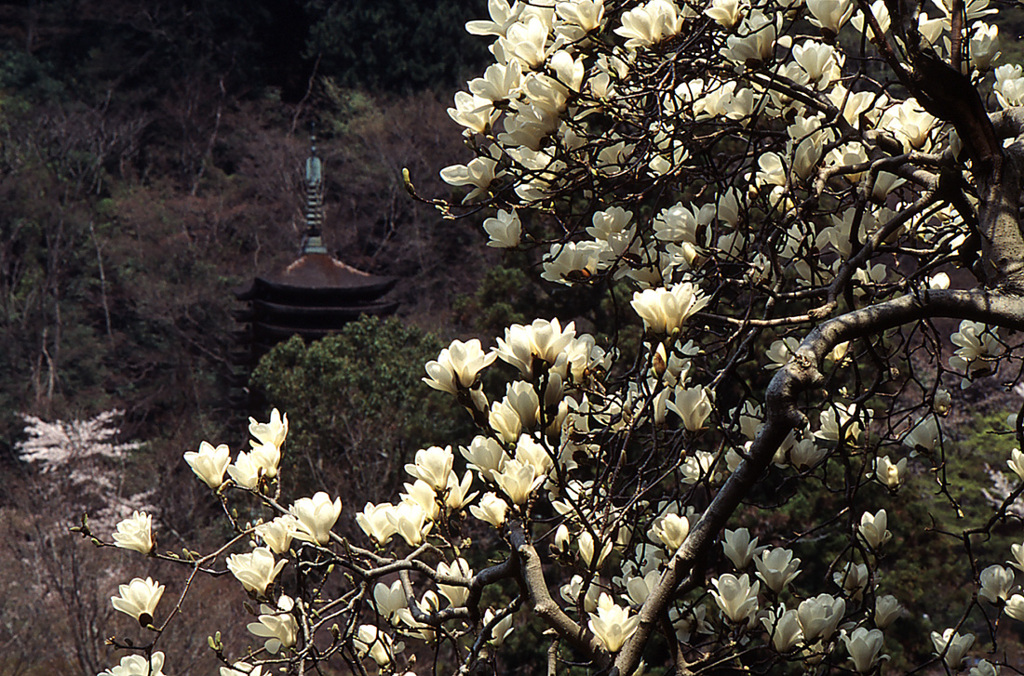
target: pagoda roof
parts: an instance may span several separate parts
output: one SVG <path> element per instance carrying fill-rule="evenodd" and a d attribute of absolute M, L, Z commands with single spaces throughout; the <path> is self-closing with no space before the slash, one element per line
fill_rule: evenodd
<path fill-rule="evenodd" d="M 394 286 L 397 280 L 393 277 L 379 276 L 361 271 L 340 261 L 326 253 L 306 253 L 286 267 L 263 277 L 256 277 L 248 288 L 235 291 L 238 300 L 248 300 L 287 296 L 303 297 L 307 300 L 318 298 L 372 300 L 384 294 Z"/>

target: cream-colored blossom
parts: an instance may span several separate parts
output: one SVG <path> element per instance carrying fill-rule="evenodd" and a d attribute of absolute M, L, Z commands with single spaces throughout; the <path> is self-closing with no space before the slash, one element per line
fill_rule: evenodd
<path fill-rule="evenodd" d="M 290 648 L 296 644 L 298 633 L 298 623 L 296 618 L 292 613 L 294 602 L 289 596 L 283 595 L 279 599 L 276 607 L 264 604 L 260 606 L 261 613 L 258 617 L 258 621 L 247 625 L 249 632 L 259 637 L 267 639 L 264 646 L 269 653 L 276 654 L 283 648 Z"/>
<path fill-rule="evenodd" d="M 653 333 L 669 334 L 681 328 L 688 319 L 706 305 L 710 299 L 704 295 L 696 285 L 690 282 L 681 282 L 668 289 L 663 287 L 635 292 L 631 305 L 644 322 L 645 328 Z"/>
<path fill-rule="evenodd" d="M 422 380 L 433 389 L 457 395 L 460 388 L 467 389 L 473 387 L 480 372 L 494 361 L 496 357 L 494 352 L 484 353 L 478 338 L 465 342 L 454 340 L 448 348 L 442 349 L 436 360 L 428 362 L 425 366 L 428 377 Z"/>
<path fill-rule="evenodd" d="M 875 462 L 875 476 L 879 482 L 891 490 L 895 490 L 905 481 L 906 473 L 907 459 L 903 458 L 894 464 L 887 455 L 878 458 Z"/>
<path fill-rule="evenodd" d="M 364 624 L 359 626 L 353 640 L 358 656 L 363 657 L 370 656 L 378 666 L 383 667 L 391 663 L 393 659 L 394 645 L 390 636 L 373 625 Z"/>
<path fill-rule="evenodd" d="M 878 629 L 869 630 L 864 627 L 858 627 L 849 633 L 844 630 L 841 636 L 843 642 L 854 664 L 854 668 L 860 673 L 866 673 L 872 670 L 880 659 L 885 636 L 882 631 Z"/>
<path fill-rule="evenodd" d="M 980 586 L 979 597 L 995 604 L 1004 603 L 1008 600 L 1015 581 L 1015 576 L 1012 569 L 998 565 L 991 565 L 982 570 L 979 576 Z"/>
<path fill-rule="evenodd" d="M 99 673 L 98 676 L 164 676 L 162 670 L 165 660 L 165 654 L 161 651 L 155 651 L 149 659 L 139 654 L 132 654 L 122 657 L 119 664 Z M 260 676 L 259 672 L 253 672 L 252 676 Z"/>
<path fill-rule="evenodd" d="M 868 512 L 863 512 L 858 529 L 858 534 L 862 540 L 871 548 L 877 550 L 892 538 L 892 533 L 887 530 L 887 515 L 885 509 L 880 509 L 875 515 Z"/>
<path fill-rule="evenodd" d="M 470 507 L 470 513 L 475 517 L 490 524 L 496 528 L 501 528 L 505 521 L 505 517 L 508 507 L 507 503 L 492 492 L 484 495 L 481 499 L 479 504 Z"/>
<path fill-rule="evenodd" d="M 238 455 L 233 463 L 227 466 L 227 472 L 231 478 L 239 486 L 250 490 L 254 490 L 258 487 L 260 478 L 262 475 L 262 467 L 252 455 L 253 454 L 242 451 Z"/>
<path fill-rule="evenodd" d="M 443 491 L 447 485 L 449 475 L 452 470 L 454 455 L 450 446 L 443 448 L 435 446 L 418 450 L 415 455 L 414 464 L 405 464 L 405 471 L 412 476 L 423 480 L 436 491 Z"/>
<path fill-rule="evenodd" d="M 278 517 L 269 522 L 256 526 L 255 532 L 274 553 L 281 554 L 288 552 L 290 548 L 292 540 L 299 531 L 299 522 L 293 514 L 287 514 Z"/>
<path fill-rule="evenodd" d="M 395 530 L 410 546 L 415 547 L 421 544 L 433 525 L 428 519 L 428 514 L 418 502 L 409 499 L 401 501 L 396 507 L 386 512 L 386 518 L 388 518 Z"/>
<path fill-rule="evenodd" d="M 759 584 L 756 580 L 751 586 L 748 575 L 744 573 L 739 577 L 729 574 L 723 574 L 711 581 L 716 589 L 712 593 L 718 605 L 726 616 L 734 623 L 740 623 L 745 622 L 757 613 Z"/>
<path fill-rule="evenodd" d="M 947 628 L 941 634 L 933 631 L 930 636 L 937 655 L 940 655 L 948 668 L 954 671 L 959 670 L 967 652 L 975 641 L 975 636 L 970 633 L 961 635 L 952 628 Z"/>
<path fill-rule="evenodd" d="M 760 577 L 772 591 L 778 594 L 800 573 L 799 566 L 802 560 L 793 557 L 793 551 L 783 548 L 775 548 L 765 551 L 754 557 L 754 563 Z"/>
<path fill-rule="evenodd" d="M 394 509 L 394 505 L 389 502 L 377 504 L 367 502 L 363 511 L 356 515 L 356 522 L 367 535 L 373 538 L 380 545 L 385 544 L 397 531 L 388 515 Z"/>
<path fill-rule="evenodd" d="M 118 596 L 111 597 L 111 602 L 114 609 L 134 617 L 143 626 L 153 624 L 153 613 L 164 591 L 164 585 L 158 583 L 147 577 L 146 579 L 134 578 L 127 584 L 118 585 Z"/>
<path fill-rule="evenodd" d="M 227 566 L 230 572 L 242 583 L 246 590 L 252 591 L 260 595 L 264 595 L 267 588 L 274 580 L 286 564 L 287 560 L 275 561 L 272 551 L 266 547 L 257 547 L 248 553 L 232 554 L 227 559 Z"/>
<path fill-rule="evenodd" d="M 342 505 L 340 497 L 332 500 L 326 492 L 316 492 L 312 498 L 302 498 L 296 501 L 290 506 L 289 511 L 298 521 L 295 537 L 299 539 L 323 545 L 330 541 L 330 533 L 342 510 Z"/>
<path fill-rule="evenodd" d="M 903 608 L 896 597 L 892 595 L 877 596 L 873 618 L 876 626 L 881 629 L 885 629 L 902 614 Z"/>
<path fill-rule="evenodd" d="M 651 46 L 679 32 L 682 28 L 683 18 L 674 2 L 667 0 L 649 0 L 649 1 L 622 14 L 620 27 L 614 29 L 614 33 L 627 39 L 625 46 L 630 49 Z"/>
<path fill-rule="evenodd" d="M 776 651 L 783 653 L 788 652 L 796 647 L 803 639 L 803 632 L 797 616 L 797 611 L 793 609 L 787 610 L 783 607 L 769 610 L 766 616 L 761 618 L 761 622 L 772 638 L 772 644 Z"/>
<path fill-rule="evenodd" d="M 764 547 L 758 548 L 758 537 L 751 538 L 747 527 L 733 530 L 725 530 L 722 545 L 725 554 L 738 570 L 743 570 L 749 566 L 756 554 Z"/>
<path fill-rule="evenodd" d="M 608 594 L 602 593 L 598 600 L 596 613 L 589 613 L 590 619 L 588 626 L 610 653 L 617 652 L 635 631 L 639 624 L 639 616 L 631 614 L 628 609 L 616 605 Z"/>
<path fill-rule="evenodd" d="M 811 597 L 801 602 L 797 609 L 798 618 L 805 638 L 809 643 L 820 639 L 826 641 L 832 637 L 844 615 L 846 607 L 845 600 L 824 593 L 815 597 Z"/>
<path fill-rule="evenodd" d="M 850 18 L 857 4 L 851 0 L 806 0 L 806 6 L 811 15 L 811 22 L 831 34 L 837 34 L 842 27 Z"/>
<path fill-rule="evenodd" d="M 143 554 L 149 554 L 155 545 L 152 533 L 152 516 L 144 512 L 134 511 L 132 516 L 121 521 L 117 525 L 112 537 L 117 547 L 134 550 Z"/>
<path fill-rule="evenodd" d="M 211 488 L 216 489 L 223 483 L 225 472 L 230 462 L 230 448 L 224 444 L 214 447 L 204 440 L 200 445 L 198 452 L 187 452 L 183 455 L 185 460 L 196 475 Z"/>
<path fill-rule="evenodd" d="M 439 575 L 460 578 L 468 582 L 473 578 L 473 572 L 468 563 L 463 558 L 457 558 L 451 565 L 442 561 L 437 564 L 436 571 Z M 464 605 L 470 594 L 469 586 L 445 584 L 439 581 L 438 590 L 449 602 L 452 607 L 459 607 Z"/>

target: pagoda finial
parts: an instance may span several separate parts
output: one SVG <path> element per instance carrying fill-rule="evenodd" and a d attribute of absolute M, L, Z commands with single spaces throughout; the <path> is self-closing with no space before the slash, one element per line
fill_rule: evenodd
<path fill-rule="evenodd" d="M 315 253 L 326 254 L 321 235 L 321 229 L 324 219 L 324 211 L 323 200 L 324 192 L 322 163 L 317 154 L 315 124 L 311 126 L 310 139 L 310 155 L 307 159 L 305 167 L 305 189 L 306 203 L 305 207 L 306 229 L 302 251 L 303 255 Z"/>

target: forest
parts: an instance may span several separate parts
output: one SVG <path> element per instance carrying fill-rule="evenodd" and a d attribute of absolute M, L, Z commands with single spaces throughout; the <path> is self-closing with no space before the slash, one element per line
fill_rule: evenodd
<path fill-rule="evenodd" d="M 60 671 L 117 676 L 204 673 L 557 674 L 1024 673 L 1024 419 L 1021 195 L 1024 191 L 1024 8 L 1001 0 L 518 0 L 385 0 L 26 0 L 0 5 L 0 466 L 0 676 Z M 237 288 L 296 259 L 304 233 L 302 171 L 314 132 L 325 170 L 325 240 L 331 255 L 365 272 L 397 278 L 395 318 L 363 318 L 319 342 L 287 339 L 251 369 L 238 364 Z"/>

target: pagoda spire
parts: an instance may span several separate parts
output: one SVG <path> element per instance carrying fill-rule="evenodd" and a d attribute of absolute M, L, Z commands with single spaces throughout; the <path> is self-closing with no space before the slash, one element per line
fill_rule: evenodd
<path fill-rule="evenodd" d="M 305 211 L 306 229 L 302 249 L 302 254 L 328 254 L 327 250 L 323 243 L 321 230 L 324 219 L 324 198 L 323 165 L 317 154 L 315 127 L 313 126 L 310 137 L 310 156 L 306 159 L 305 170 Z"/>

